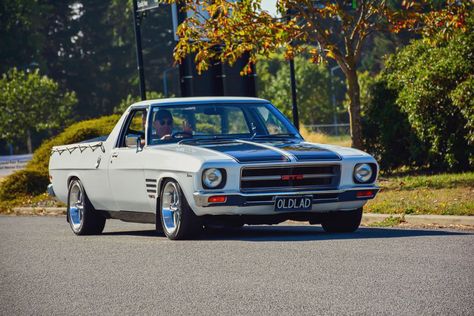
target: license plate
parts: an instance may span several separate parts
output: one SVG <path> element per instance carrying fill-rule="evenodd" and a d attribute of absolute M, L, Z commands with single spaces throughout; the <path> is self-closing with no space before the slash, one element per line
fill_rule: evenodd
<path fill-rule="evenodd" d="M 275 202 L 275 211 L 296 211 L 311 210 L 312 206 L 312 196 L 293 196 L 289 197 L 276 197 Z"/>

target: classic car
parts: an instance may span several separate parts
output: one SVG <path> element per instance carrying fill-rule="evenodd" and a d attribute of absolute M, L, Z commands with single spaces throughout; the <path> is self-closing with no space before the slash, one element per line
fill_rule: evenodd
<path fill-rule="evenodd" d="M 173 98 L 138 102 L 128 108 L 108 136 L 80 143 L 53 147 L 49 165 L 51 183 L 48 188 L 49 193 L 67 204 L 67 219 L 73 232 L 78 235 L 102 233 L 106 219 L 112 218 L 136 222 L 155 223 L 157 231 L 174 240 L 194 238 L 207 227 L 218 225 L 238 228 L 246 224 L 276 224 L 287 220 L 306 221 L 312 224 L 321 224 L 325 232 L 353 232 L 359 228 L 363 206 L 376 195 L 379 189 L 376 183 L 378 164 L 372 156 L 357 149 L 306 142 L 289 120 L 267 100 L 241 97 L 202 97 L 198 98 Z"/>

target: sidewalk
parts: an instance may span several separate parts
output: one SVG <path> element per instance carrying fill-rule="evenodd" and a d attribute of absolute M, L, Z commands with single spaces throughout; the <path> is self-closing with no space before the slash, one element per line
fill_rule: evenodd
<path fill-rule="evenodd" d="M 362 225 L 368 225 L 381 222 L 388 218 L 403 218 L 405 223 L 412 225 L 433 225 L 446 226 L 455 225 L 470 226 L 474 227 L 474 216 L 462 216 L 440 215 L 413 215 L 391 214 L 385 214 L 363 213 Z M 14 213 L 17 215 L 29 215 L 52 216 L 60 216 L 66 214 L 66 208 L 56 207 L 43 208 L 39 207 L 38 208 L 28 207 L 18 207 L 13 209 Z"/>

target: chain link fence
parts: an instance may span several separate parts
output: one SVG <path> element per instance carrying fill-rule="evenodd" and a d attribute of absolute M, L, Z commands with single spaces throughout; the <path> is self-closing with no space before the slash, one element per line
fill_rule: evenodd
<path fill-rule="evenodd" d="M 305 125 L 306 128 L 311 132 L 334 136 L 345 136 L 350 135 L 350 124 L 348 123 L 342 123 L 338 124 L 321 124 Z"/>

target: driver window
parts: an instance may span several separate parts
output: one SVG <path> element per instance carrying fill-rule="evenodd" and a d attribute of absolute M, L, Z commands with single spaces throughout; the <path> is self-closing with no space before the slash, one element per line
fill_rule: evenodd
<path fill-rule="evenodd" d="M 147 112 L 146 109 L 139 109 L 141 110 L 136 110 L 130 113 L 127 123 L 127 126 L 120 142 L 120 147 L 127 147 L 126 142 L 126 137 L 139 136 L 144 144 L 145 136 L 145 128 Z"/>

